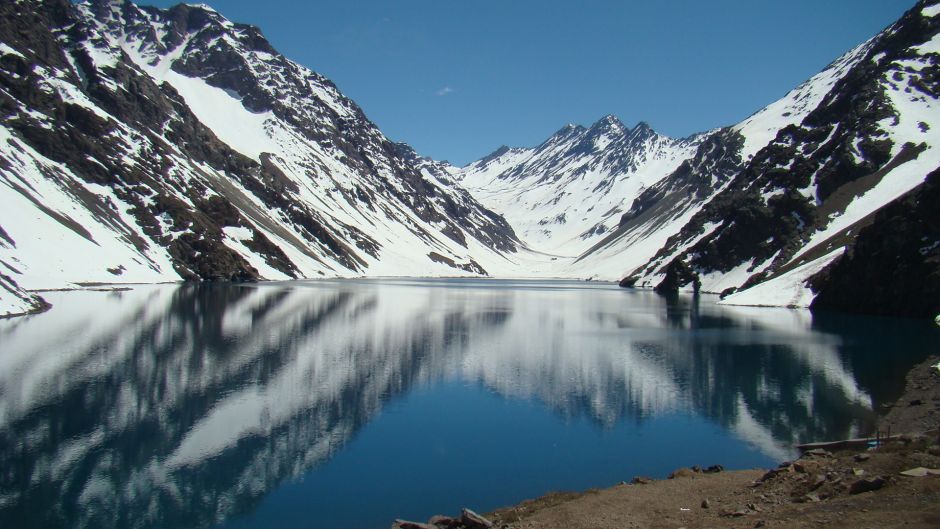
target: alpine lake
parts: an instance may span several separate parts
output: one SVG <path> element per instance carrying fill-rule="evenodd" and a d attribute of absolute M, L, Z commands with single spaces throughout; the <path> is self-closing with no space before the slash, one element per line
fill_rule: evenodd
<path fill-rule="evenodd" d="M 639 475 L 660 478 L 681 466 L 770 467 L 793 456 L 799 442 L 843 439 L 871 433 L 881 406 L 899 397 L 907 369 L 939 349 L 940 328 L 928 320 L 814 314 L 801 310 L 721 306 L 714 295 L 663 297 L 650 291 L 622 289 L 605 282 L 423 279 L 270 282 L 254 284 L 134 285 L 125 290 L 44 293 L 54 309 L 36 316 L 0 321 L 0 528 L 228 528 L 386 529 L 397 518 L 424 520 L 435 514 L 456 514 L 464 506 L 481 513 L 551 492 L 611 486 Z"/>

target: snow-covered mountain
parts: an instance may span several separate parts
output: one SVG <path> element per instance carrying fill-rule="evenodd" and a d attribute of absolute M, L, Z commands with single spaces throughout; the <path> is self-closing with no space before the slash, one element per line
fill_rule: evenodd
<path fill-rule="evenodd" d="M 921 204 L 933 193 L 922 190 L 926 176 L 940 166 L 940 108 L 937 104 L 940 8 L 936 0 L 922 0 L 891 27 L 848 53 L 779 100 L 736 125 L 678 141 L 659 136 L 642 123 L 631 131 L 609 116 L 587 129 L 569 125 L 534 149 L 501 149 L 455 173 L 481 203 L 506 216 L 525 244 L 533 248 L 577 257 L 554 264 L 550 275 L 622 280 L 623 285 L 733 293 L 725 303 L 807 306 L 847 271 L 848 262 L 869 262 L 857 253 L 888 249 L 853 244 L 860 230 L 878 221 L 877 211 L 901 200 Z M 933 285 L 929 288 L 881 289 L 866 306 L 869 312 L 932 314 L 940 311 L 940 243 L 927 205 L 907 217 L 911 242 L 902 264 L 856 274 L 872 281 Z M 903 292 L 936 301 L 909 303 L 918 309 L 901 310 Z M 827 294 L 819 306 L 858 308 L 857 304 L 833 301 Z M 824 272 L 848 252 L 834 273 Z M 915 277 L 898 277 L 916 269 Z"/>
<path fill-rule="evenodd" d="M 81 282 L 147 282 L 186 279 L 277 279 L 326 276 L 486 274 L 487 261 L 501 262 L 516 250 L 516 239 L 508 223 L 450 184 L 426 175 L 328 80 L 278 54 L 255 27 L 230 22 L 205 5 L 179 5 L 168 10 L 138 6 L 122 0 L 92 0 L 77 4 L 64 0 L 19 0 L 0 3 L 0 289 L 0 314 L 21 312 L 39 301 L 21 289 L 58 288 Z"/>
<path fill-rule="evenodd" d="M 699 289 L 729 294 L 724 303 L 807 306 L 818 298 L 817 306 L 924 314 L 940 312 L 940 233 L 930 204 L 936 192 L 924 180 L 940 166 L 940 109 L 937 105 L 940 11 L 937 0 L 923 0 L 887 30 L 841 57 L 817 75 L 741 123 L 679 140 L 662 136 L 642 122 L 630 129 L 610 115 L 587 128 L 568 124 L 536 148 L 503 148 L 463 168 L 424 158 L 406 145 L 391 142 L 329 80 L 279 55 L 255 27 L 230 22 L 207 6 L 181 5 L 165 10 L 114 0 L 19 0 L 0 4 L 0 313 L 23 313 L 43 303 L 31 290 L 103 282 L 369 276 L 481 275 L 607 279 L 667 291 Z M 850 303 L 852 282 L 845 278 L 907 286 L 890 289 L 856 287 L 871 295 L 865 303 Z M 902 237 L 891 230 L 896 222 L 907 226 Z M 929 300 L 905 305 L 903 295 Z"/>
<path fill-rule="evenodd" d="M 595 244 L 618 225 L 621 217 L 640 193 L 677 169 L 682 162 L 691 156 L 706 135 L 677 140 L 660 135 L 642 122 L 632 129 L 625 127 L 615 116 L 606 116 L 588 128 L 569 124 L 557 132 L 539 146 L 527 149 L 502 147 L 490 155 L 457 171 L 455 176 L 477 199 L 505 217 L 531 249 L 553 254 L 577 256 Z"/>
<path fill-rule="evenodd" d="M 785 98 L 728 131 L 743 138 L 741 169 L 731 172 L 727 183 L 711 187 L 716 193 L 648 262 L 633 272 L 628 282 L 670 290 L 698 285 L 705 291 L 736 293 L 725 300 L 730 303 L 807 306 L 835 275 L 822 275 L 810 285 L 807 280 L 848 254 L 863 264 L 857 254 L 870 249 L 854 244 L 860 231 L 878 219 L 877 212 L 923 187 L 926 177 L 940 166 L 940 75 L 940 4 L 922 1 L 887 30 L 855 49 Z M 920 265 L 939 256 L 937 234 L 912 224 L 910 230 L 921 246 L 904 266 L 883 269 L 878 280 L 890 284 L 900 282 L 905 270 L 928 269 Z M 940 310 L 940 295 L 927 304 L 915 312 L 922 314 Z M 871 285 L 856 285 L 856 296 L 874 296 Z M 896 305 L 890 298 L 902 296 L 899 290 L 870 305 Z M 928 281 L 931 273 L 923 273 L 914 281 Z M 763 132 L 777 128 L 774 136 Z M 663 182 L 676 180 L 674 174 Z"/>

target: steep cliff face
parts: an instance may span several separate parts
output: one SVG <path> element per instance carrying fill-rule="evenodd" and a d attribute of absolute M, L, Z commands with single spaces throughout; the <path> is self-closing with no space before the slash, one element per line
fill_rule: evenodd
<path fill-rule="evenodd" d="M 475 274 L 485 273 L 485 262 L 516 251 L 516 237 L 504 220 L 452 186 L 423 173 L 415 161 L 384 136 L 329 80 L 279 55 L 255 27 L 230 22 L 207 6 L 179 5 L 165 11 L 117 0 L 96 0 L 75 5 L 65 0 L 24 0 L 0 4 L 0 226 L 0 260 L 11 280 L 26 288 L 66 286 L 79 281 L 244 280 L 359 275 L 466 275 L 459 263 L 482 262 Z"/>
<path fill-rule="evenodd" d="M 861 230 L 843 256 L 811 279 L 810 283 L 816 295 L 811 307 L 817 309 L 892 315 L 919 316 L 934 316 L 940 314 L 940 206 L 940 170 L 934 170 L 920 187 L 876 213 L 870 224 Z"/>

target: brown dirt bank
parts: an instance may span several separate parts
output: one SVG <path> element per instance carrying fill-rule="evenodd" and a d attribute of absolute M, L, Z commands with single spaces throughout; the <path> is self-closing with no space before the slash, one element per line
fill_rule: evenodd
<path fill-rule="evenodd" d="M 914 368 L 908 376 L 905 393 L 879 423 L 880 430 L 908 434 L 901 439 L 870 450 L 850 449 L 833 452 L 815 451 L 794 462 L 785 462 L 772 471 L 756 470 L 710 473 L 681 470 L 671 479 L 619 486 L 575 494 L 552 494 L 488 514 L 497 527 L 526 529 L 735 528 L 776 527 L 785 528 L 831 527 L 836 528 L 940 528 L 940 474 L 917 477 L 902 476 L 900 472 L 919 467 L 940 469 L 940 372 L 934 366 L 940 358 L 934 357 Z"/>

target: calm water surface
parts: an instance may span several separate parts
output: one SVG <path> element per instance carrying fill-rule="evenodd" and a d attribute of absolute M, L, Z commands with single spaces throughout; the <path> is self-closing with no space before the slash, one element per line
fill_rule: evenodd
<path fill-rule="evenodd" d="M 0 323 L 0 528 L 387 528 L 395 517 L 423 519 L 469 506 L 481 512 L 548 492 L 611 485 L 640 474 L 660 478 L 679 466 L 721 464 L 729 468 L 768 466 L 793 455 L 794 442 L 850 437 L 870 431 L 879 405 L 897 398 L 905 370 L 940 346 L 940 329 L 928 321 L 809 314 L 804 311 L 721 307 L 711 297 L 666 299 L 652 293 L 582 282 L 451 280 L 373 280 L 220 285 L 140 286 L 125 292 L 51 293 L 52 312 Z"/>

